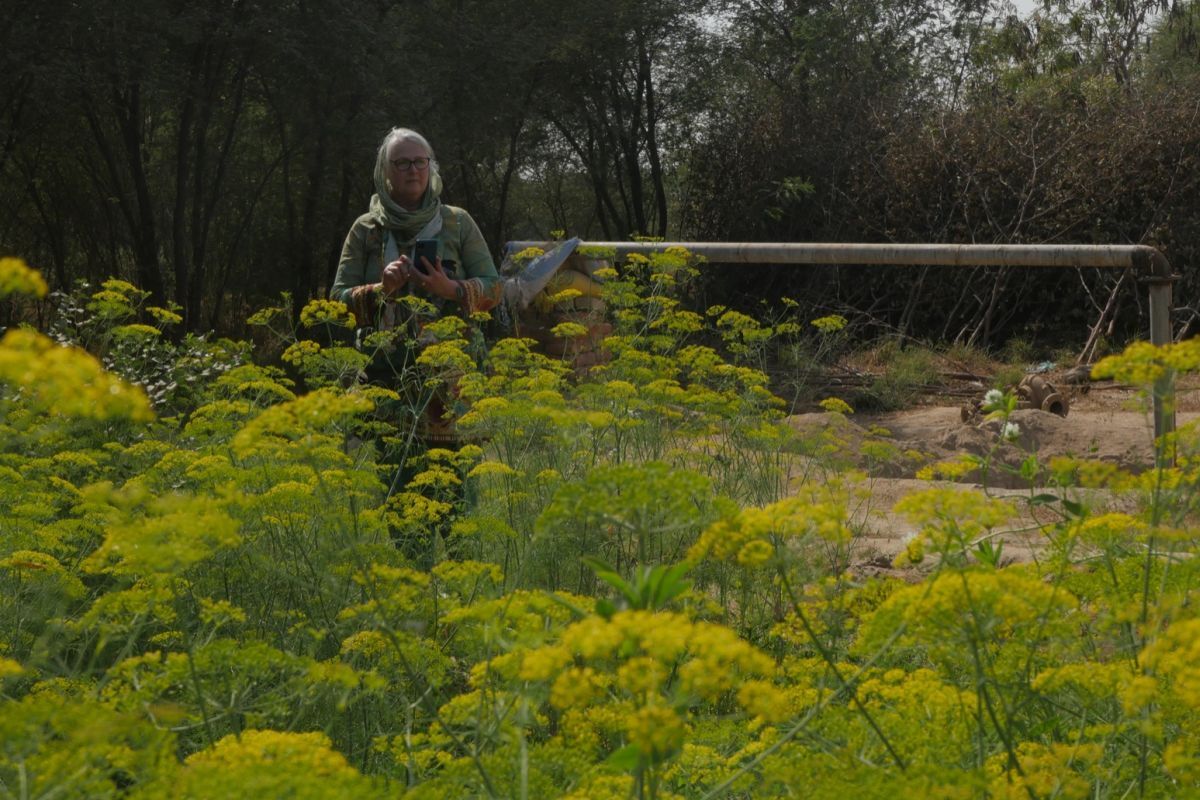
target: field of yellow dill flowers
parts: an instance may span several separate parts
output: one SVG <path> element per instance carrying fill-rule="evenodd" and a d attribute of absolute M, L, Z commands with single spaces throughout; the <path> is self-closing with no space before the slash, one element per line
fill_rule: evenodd
<path fill-rule="evenodd" d="M 850 571 L 861 476 L 847 473 L 837 420 L 853 409 L 829 398 L 830 430 L 804 439 L 781 421 L 786 402 L 773 394 L 761 367 L 782 347 L 820 359 L 844 333 L 845 318 L 793 319 L 795 303 L 765 322 L 718 306 L 697 312 L 687 306 L 697 260 L 674 248 L 602 272 L 616 329 L 606 344 L 612 361 L 582 377 L 514 337 L 479 348 L 478 319 L 427 324 L 420 346 L 402 334 L 377 334 L 357 350 L 341 334 L 356 324 L 343 305 L 318 300 L 292 325 L 289 298 L 251 318 L 277 341 L 278 364 L 261 363 L 247 343 L 163 335 L 180 317 L 121 280 L 63 295 L 52 330 L 9 329 L 0 343 L 0 796 L 7 798 L 309 797 L 516 798 L 984 797 L 1043 798 L 1189 797 L 1200 787 L 1200 616 L 1196 613 L 1198 437 L 1186 427 L 1161 443 L 1160 468 L 1135 475 L 1083 460 L 1025 461 L 1028 497 L 1002 500 L 936 483 L 898 507 L 919 530 L 903 555 L 912 579 L 859 579 Z M 1160 392 L 1174 375 L 1200 369 L 1200 348 L 1190 342 L 1159 349 L 1139 344 L 1097 368 Z M 1037 507 L 1040 544 L 1034 562 L 1008 566 L 994 532 L 1001 522 Z M 0 302 L 31 302 L 47 292 L 41 277 L 17 259 L 0 260 Z M 416 448 L 428 408 L 449 407 L 460 435 L 455 448 Z M 396 375 L 385 389 L 355 380 L 382 353 Z M 875 461 L 904 458 L 879 430 L 866 445 Z M 1005 422 L 1014 402 L 997 392 L 987 410 Z M 1121 500 L 1119 512 L 1092 504 L 1096 487 Z M 929 465 L 930 479 L 987 465 Z"/>

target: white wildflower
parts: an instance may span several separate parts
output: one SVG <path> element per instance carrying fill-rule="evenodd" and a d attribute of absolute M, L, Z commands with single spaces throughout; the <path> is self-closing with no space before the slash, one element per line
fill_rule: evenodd
<path fill-rule="evenodd" d="M 986 392 L 983 399 L 983 404 L 984 408 L 990 410 L 995 408 L 1001 404 L 1004 398 L 1004 394 L 1001 390 L 993 388 Z"/>
<path fill-rule="evenodd" d="M 1007 441 L 1014 441 L 1018 439 L 1020 435 L 1020 428 L 1018 424 L 1010 421 L 1005 423 L 1001 431 L 1001 438 Z"/>

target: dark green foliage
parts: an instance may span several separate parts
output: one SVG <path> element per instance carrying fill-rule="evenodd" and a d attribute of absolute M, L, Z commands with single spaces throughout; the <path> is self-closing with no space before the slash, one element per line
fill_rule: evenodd
<path fill-rule="evenodd" d="M 378 4 L 365 1 L 204 4 L 52 1 L 14 4 L 0 35 L 0 251 L 23 254 L 59 290 L 114 274 L 136 283 L 156 304 L 177 303 L 184 330 L 241 334 L 246 309 L 289 290 L 295 310 L 328 289 L 349 223 L 367 207 L 373 151 L 390 125 L 412 125 L 428 135 L 438 153 L 448 201 L 470 209 L 497 254 L 507 238 L 546 238 L 553 229 L 601 240 L 640 234 L 701 241 L 886 241 L 1147 243 L 1161 247 L 1184 277 L 1180 294 L 1194 293 L 1200 142 L 1194 111 L 1200 95 L 1196 2 L 1048 0 L 1025 17 L 992 0 L 815 0 L 682 0 Z M 752 267 L 731 271 L 714 264 L 703 275 L 707 296 L 736 309 L 785 294 L 802 299 L 805 314 L 869 310 L 868 335 L 893 333 L 991 348 L 1018 334 L 1040 347 L 1078 349 L 1114 291 L 1115 310 L 1099 329 L 1111 341 L 1145 329 L 1140 288 L 1113 275 L 1056 271 Z"/>

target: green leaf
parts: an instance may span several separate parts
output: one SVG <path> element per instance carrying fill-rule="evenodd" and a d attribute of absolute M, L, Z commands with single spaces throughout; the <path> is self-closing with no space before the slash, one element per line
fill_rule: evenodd
<path fill-rule="evenodd" d="M 641 763 L 641 754 L 639 749 L 634 745 L 630 744 L 615 751 L 605 760 L 605 764 L 614 768 L 630 772 L 638 768 Z"/>
<path fill-rule="evenodd" d="M 1030 454 L 1022 463 L 1020 469 L 1020 475 L 1027 480 L 1032 480 L 1038 473 L 1039 469 L 1038 460 L 1036 454 Z"/>
<path fill-rule="evenodd" d="M 1064 508 L 1070 515 L 1077 517 L 1083 517 L 1086 513 L 1086 509 L 1081 503 L 1063 498 L 1061 501 Z"/>
<path fill-rule="evenodd" d="M 601 560 L 593 557 L 584 557 L 580 559 L 594 572 L 599 579 L 614 588 L 631 604 L 635 604 L 637 599 L 634 586 L 621 577 L 614 568 Z"/>
<path fill-rule="evenodd" d="M 1003 549 L 1003 541 L 984 540 L 976 545 L 976 555 L 979 561 L 984 564 L 993 568 L 998 568 L 1002 557 Z"/>
<path fill-rule="evenodd" d="M 689 571 L 692 565 L 686 561 L 668 567 L 660 566 L 655 568 L 656 576 L 653 594 L 651 598 L 653 608 L 661 608 L 690 588 L 691 581 L 683 580 L 683 576 Z"/>

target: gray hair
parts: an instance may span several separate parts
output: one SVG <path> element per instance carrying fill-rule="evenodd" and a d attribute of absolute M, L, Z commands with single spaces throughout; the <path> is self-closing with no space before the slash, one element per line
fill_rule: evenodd
<path fill-rule="evenodd" d="M 430 171 L 435 175 L 438 171 L 438 165 L 434 151 L 426 138 L 414 130 L 402 127 L 391 128 L 381 143 L 377 155 L 377 163 L 382 165 L 386 162 L 388 150 L 393 143 L 399 141 L 416 141 L 424 148 L 430 159 Z"/>

